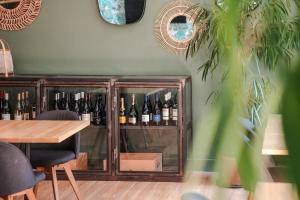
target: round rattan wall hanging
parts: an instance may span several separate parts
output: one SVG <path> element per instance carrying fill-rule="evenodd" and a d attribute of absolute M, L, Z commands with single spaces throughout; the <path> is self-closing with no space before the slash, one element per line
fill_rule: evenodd
<path fill-rule="evenodd" d="M 19 30 L 24 28 L 32 23 L 38 15 L 41 7 L 41 0 L 18 0 L 20 1 L 12 0 L 0 0 L 0 29 L 10 31 Z"/>
<path fill-rule="evenodd" d="M 199 27 L 194 24 L 194 16 L 190 15 L 187 11 L 193 4 L 191 1 L 185 0 L 176 0 L 170 2 L 164 7 L 162 9 L 155 22 L 154 28 L 155 36 L 160 43 L 163 47 L 168 49 L 172 52 L 176 54 L 184 54 L 188 46 L 189 42 L 194 36 L 197 31 L 199 31 Z"/>

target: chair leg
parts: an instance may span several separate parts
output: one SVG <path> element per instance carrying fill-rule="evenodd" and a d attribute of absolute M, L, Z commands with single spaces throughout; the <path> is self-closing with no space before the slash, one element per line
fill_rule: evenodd
<path fill-rule="evenodd" d="M 56 171 L 56 167 L 54 165 L 52 168 L 51 166 L 52 179 L 52 183 L 54 194 L 54 198 L 55 200 L 59 200 L 58 184 Z"/>
<path fill-rule="evenodd" d="M 35 195 L 36 197 L 38 193 L 38 187 L 39 183 L 35 183 L 37 184 L 33 187 L 33 191 Z"/>
<path fill-rule="evenodd" d="M 70 167 L 69 163 L 67 163 L 63 165 L 63 167 L 68 177 L 70 183 L 75 193 L 78 200 L 81 200 L 82 199 L 80 194 L 79 189 L 77 185 L 74 177 Z"/>
<path fill-rule="evenodd" d="M 6 196 L 5 195 L 4 200 L 13 200 L 13 196 L 9 195 L 10 196 Z"/>
<path fill-rule="evenodd" d="M 26 195 L 28 199 L 29 200 L 37 200 L 35 195 L 33 191 L 33 189 L 30 189 L 26 191 Z"/>

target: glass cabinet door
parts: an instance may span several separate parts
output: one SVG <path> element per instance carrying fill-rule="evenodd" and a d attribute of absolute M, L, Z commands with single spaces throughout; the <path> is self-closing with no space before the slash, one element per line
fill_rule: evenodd
<path fill-rule="evenodd" d="M 0 88 L 0 119 L 3 120 L 32 120 L 36 118 L 37 106 L 37 89 L 35 86 L 27 85 L 20 86 L 14 85 L 2 85 L 1 83 Z"/>
<path fill-rule="evenodd" d="M 109 165 L 110 158 L 109 148 L 112 148 L 107 144 L 110 144 L 108 136 L 110 120 L 109 119 L 110 106 L 109 95 L 109 88 L 97 86 L 83 85 L 65 85 L 46 84 L 43 88 L 44 94 L 42 100 L 42 111 L 51 110 L 69 110 L 78 113 L 80 120 L 90 120 L 91 125 L 80 132 L 80 153 L 79 157 L 72 167 L 73 170 L 82 171 L 108 172 L 110 168 Z"/>
<path fill-rule="evenodd" d="M 179 101 L 179 87 L 147 87 L 143 88 L 131 86 L 129 87 L 120 87 L 116 89 L 117 99 L 117 108 L 115 113 L 118 133 L 116 138 L 116 142 L 118 153 L 117 158 L 117 174 L 129 174 L 170 173 L 174 173 L 178 174 L 180 170 L 180 130 Z"/>

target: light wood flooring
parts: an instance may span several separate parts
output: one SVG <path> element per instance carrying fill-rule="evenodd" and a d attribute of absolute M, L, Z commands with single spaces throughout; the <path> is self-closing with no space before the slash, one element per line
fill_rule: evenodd
<path fill-rule="evenodd" d="M 104 181 L 78 181 L 78 183 L 83 199 L 88 200 L 180 200 L 181 195 L 186 192 L 196 192 L 201 194 L 210 199 L 239 200 L 246 200 L 248 193 L 242 189 L 221 189 L 211 185 L 192 183 L 157 182 L 148 182 Z M 65 181 L 60 181 L 59 184 L 60 200 L 76 200 L 75 194 L 73 192 L 69 183 Z M 38 200 L 53 200 L 53 196 L 51 182 L 45 181 L 39 185 Z"/>
<path fill-rule="evenodd" d="M 84 200 L 180 200 L 182 195 L 187 192 L 194 192 L 199 193 L 210 199 L 233 200 L 246 200 L 249 193 L 242 189 L 221 189 L 211 184 L 201 183 L 197 174 L 192 181 L 185 182 L 143 182 L 109 181 L 77 181 L 81 194 Z M 50 181 L 42 181 L 39 185 L 37 200 L 54 200 L 53 195 L 52 186 Z M 68 181 L 59 181 L 59 192 L 60 200 L 76 200 L 76 197 Z"/>

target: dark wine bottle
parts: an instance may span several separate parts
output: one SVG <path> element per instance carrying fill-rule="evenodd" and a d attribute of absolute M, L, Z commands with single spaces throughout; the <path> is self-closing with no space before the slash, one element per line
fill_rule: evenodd
<path fill-rule="evenodd" d="M 2 120 L 11 120 L 11 110 L 9 100 L 9 94 L 7 93 L 5 93 L 4 104 L 3 102 L 3 107 L 1 115 L 2 115 Z"/>
<path fill-rule="evenodd" d="M 153 123 L 158 126 L 160 125 L 161 121 L 161 112 L 159 104 L 159 94 L 156 94 L 155 97 L 155 103 L 153 111 Z"/>
<path fill-rule="evenodd" d="M 32 107 L 29 100 L 29 94 L 27 90 L 25 93 L 25 106 L 23 112 L 23 120 L 30 120 L 31 118 L 31 113 Z"/>
<path fill-rule="evenodd" d="M 177 96 L 175 93 L 173 102 L 172 115 L 172 120 L 177 126 L 178 118 L 178 109 L 177 100 Z"/>
<path fill-rule="evenodd" d="M 59 110 L 60 109 L 59 106 L 59 93 L 55 93 L 54 106 L 53 105 L 54 110 Z"/>
<path fill-rule="evenodd" d="M 88 96 L 86 93 L 84 99 L 83 103 L 83 107 L 81 117 L 82 115 L 82 120 L 85 121 L 90 121 L 90 112 L 88 104 Z"/>
<path fill-rule="evenodd" d="M 91 93 L 87 93 L 88 99 L 88 106 L 90 113 L 90 119 L 91 123 L 93 120 L 93 116 L 94 112 L 93 113 L 94 109 L 92 99 L 92 94 Z"/>
<path fill-rule="evenodd" d="M 98 126 L 101 125 L 101 116 L 100 101 L 100 96 L 99 94 L 96 98 L 95 107 L 94 106 L 93 117 L 93 124 Z"/>
<path fill-rule="evenodd" d="M 138 120 L 138 113 L 135 103 L 135 94 L 132 94 L 132 104 L 129 111 L 128 118 L 128 123 L 131 125 L 136 125 Z"/>
<path fill-rule="evenodd" d="M 17 95 L 17 102 L 15 108 L 14 116 L 14 120 L 22 120 L 22 115 L 21 100 L 21 95 L 19 92 Z"/>
<path fill-rule="evenodd" d="M 0 113 L 2 113 L 3 106 L 4 102 L 4 91 L 0 91 Z M 0 119 L 2 119 L 2 117 L 0 114 Z"/>
<path fill-rule="evenodd" d="M 121 100 L 120 110 L 119 117 L 119 121 L 121 125 L 125 125 L 127 120 L 126 119 L 126 113 L 125 106 L 124 97 L 122 97 Z"/>
<path fill-rule="evenodd" d="M 60 105 L 59 103 L 60 106 L 61 111 L 62 110 L 66 110 L 66 101 L 65 92 L 62 92 L 62 96 L 60 101 Z"/>
<path fill-rule="evenodd" d="M 153 120 L 153 110 L 151 101 L 151 97 L 149 94 L 148 99 L 148 103 L 147 101 L 149 112 L 151 113 L 149 114 L 150 120 L 149 118 L 150 122 Z"/>
<path fill-rule="evenodd" d="M 168 92 L 165 96 L 165 100 L 162 107 L 162 117 L 163 125 L 167 125 L 165 126 L 169 125 L 170 116 L 169 111 L 170 113 L 169 106 L 169 102 L 168 104 L 169 99 L 168 96 Z"/>
<path fill-rule="evenodd" d="M 66 111 L 70 111 L 71 110 L 70 105 L 70 93 L 66 95 L 65 108 Z"/>
<path fill-rule="evenodd" d="M 81 116 L 79 104 L 79 98 L 80 94 L 78 92 L 76 95 L 75 93 L 74 104 L 74 112 L 78 114 L 79 118 L 79 120 L 81 120 Z"/>
<path fill-rule="evenodd" d="M 144 104 L 142 110 L 142 124 L 146 126 L 148 126 L 150 122 L 150 111 L 148 105 L 148 96 L 146 95 L 144 95 Z"/>

